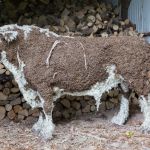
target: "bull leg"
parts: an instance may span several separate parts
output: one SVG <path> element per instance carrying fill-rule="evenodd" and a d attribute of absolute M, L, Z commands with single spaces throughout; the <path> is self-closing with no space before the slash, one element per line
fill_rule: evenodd
<path fill-rule="evenodd" d="M 123 125 L 127 119 L 129 114 L 129 102 L 127 98 L 122 95 L 121 98 L 120 110 L 119 111 L 117 115 L 112 118 L 111 122 L 119 125 Z"/>
<path fill-rule="evenodd" d="M 39 136 L 43 137 L 45 139 L 51 139 L 52 137 L 52 136 L 55 126 L 52 119 L 52 113 L 54 105 L 53 103 L 52 94 L 52 90 L 43 83 L 40 87 L 39 91 L 41 94 L 44 100 L 44 104 L 43 108 L 40 108 L 40 115 L 38 121 L 34 124 L 32 129 L 34 129 L 32 130 L 39 134 Z"/>
<path fill-rule="evenodd" d="M 140 96 L 139 101 L 141 109 L 141 113 L 142 111 L 144 116 L 144 121 L 142 125 L 141 124 L 141 129 L 146 132 L 149 132 L 150 130 L 150 93 L 148 96 L 148 100 L 145 100 L 147 99 L 143 96 Z"/>
<path fill-rule="evenodd" d="M 44 112 L 44 110 L 41 110 L 41 111 L 38 121 L 33 125 L 32 130 L 39 134 L 39 136 L 43 137 L 45 139 L 51 139 L 52 137 L 52 136 L 55 126 L 53 123 L 52 119 L 52 115 L 50 115 Z"/>
<path fill-rule="evenodd" d="M 117 115 L 112 118 L 111 122 L 119 125 L 123 125 L 126 121 L 128 119 L 129 113 L 129 99 L 128 101 L 129 95 L 128 88 L 127 88 L 123 85 L 121 85 L 121 90 L 123 94 L 120 99 L 121 99 L 120 102 L 121 100 L 120 105 L 120 109 Z"/>

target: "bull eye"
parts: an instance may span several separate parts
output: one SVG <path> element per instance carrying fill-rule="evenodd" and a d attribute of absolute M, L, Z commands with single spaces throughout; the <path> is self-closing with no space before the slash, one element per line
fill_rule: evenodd
<path fill-rule="evenodd" d="M 52 96 L 56 96 L 56 93 L 54 92 L 53 91 Z"/>

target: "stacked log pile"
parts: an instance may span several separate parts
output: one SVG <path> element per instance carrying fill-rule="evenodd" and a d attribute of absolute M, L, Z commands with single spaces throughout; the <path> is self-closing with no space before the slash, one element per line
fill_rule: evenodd
<path fill-rule="evenodd" d="M 120 98 L 121 94 L 119 90 L 116 88 L 117 89 L 113 89 L 108 93 L 103 94 L 101 102 L 102 102 L 100 106 L 99 111 L 96 111 L 96 109 L 95 100 L 91 97 L 86 96 L 82 97 L 79 97 L 65 96 L 61 98 L 56 102 L 55 103 L 53 114 L 54 121 L 65 119 L 70 120 L 68 119 L 76 118 L 74 119 L 79 118 L 82 116 L 91 115 L 95 115 L 96 113 L 105 114 L 105 112 L 111 110 L 115 110 L 116 112 L 120 106 Z M 130 96 L 130 103 L 135 110 L 131 110 L 132 113 L 132 111 L 134 112 L 138 110 L 138 108 L 137 110 L 139 104 L 138 101 L 138 96 L 134 93 L 136 92 L 132 92 Z"/>
<path fill-rule="evenodd" d="M 135 30 L 135 26 L 129 21 L 129 19 L 122 20 L 119 16 L 119 8 L 115 8 L 111 5 L 110 4 L 100 3 L 101 4 L 97 4 L 97 6 L 86 6 L 83 8 L 76 8 L 72 7 L 64 8 L 64 9 L 57 18 L 59 18 L 55 24 L 56 25 L 52 25 L 46 26 L 51 30 L 58 33 L 65 34 L 70 34 L 76 36 L 82 35 L 83 36 L 98 36 L 102 37 L 115 36 L 124 36 L 122 35 L 131 36 L 138 36 L 138 34 Z"/>
<path fill-rule="evenodd" d="M 39 111 L 36 109 L 32 110 L 30 106 L 25 102 L 21 94 L 17 84 L 14 79 L 11 73 L 5 68 L 3 64 L 0 64 L 0 120 L 5 119 L 3 118 L 7 117 L 11 120 L 13 120 L 17 122 L 25 119 L 30 116 L 31 117 L 38 117 L 39 115 Z"/>
<path fill-rule="evenodd" d="M 55 103 L 55 106 L 53 114 L 54 120 L 58 120 L 58 119 L 62 118 L 66 119 L 77 118 L 81 116 L 83 116 L 87 114 L 95 114 L 96 112 L 96 108 L 95 101 L 92 97 L 86 96 L 82 97 L 64 96 L 60 99 L 60 100 Z M 113 89 L 111 92 L 107 93 L 104 94 L 102 99 L 102 103 L 100 106 L 99 112 L 103 113 L 104 112 L 107 110 L 113 109 L 119 105 L 119 92 L 117 89 Z"/>
<path fill-rule="evenodd" d="M 121 19 L 120 15 L 120 11 L 119 7 L 113 6 L 111 4 L 107 4 L 100 1 L 100 2 L 95 1 L 91 2 L 87 0 L 79 3 L 78 1 L 74 1 L 70 2 L 65 1 L 65 3 L 60 0 L 54 3 L 47 1 L 47 3 L 37 3 L 35 0 L 33 3 L 29 4 L 23 1 L 19 2 L 17 9 L 16 4 L 10 3 L 8 5 L 6 1 L 6 7 L 3 7 L 0 19 L 0 23 L 2 22 L 1 19 L 3 20 L 4 24 L 12 23 L 16 23 L 20 25 L 28 24 L 29 25 L 33 24 L 44 28 L 48 28 L 53 31 L 60 34 L 64 34 L 76 36 L 99 36 L 103 37 L 114 36 L 120 36 L 124 35 L 133 36 L 138 36 L 138 34 L 135 30 L 135 26 L 131 24 L 128 19 Z M 11 9 L 8 9 L 10 5 Z"/>

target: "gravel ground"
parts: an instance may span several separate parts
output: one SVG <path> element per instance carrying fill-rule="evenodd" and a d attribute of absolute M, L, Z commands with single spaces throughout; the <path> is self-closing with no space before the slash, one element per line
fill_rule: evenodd
<path fill-rule="evenodd" d="M 109 118 L 105 117 L 102 115 L 97 115 L 94 117 L 86 117 L 75 120 L 68 122 L 62 122 L 56 125 L 56 127 L 53 139 L 48 141 L 44 141 L 44 140 L 39 138 L 36 134 L 32 132 L 30 127 L 32 123 L 30 124 L 26 122 L 18 124 L 11 122 L 5 119 L 4 121 L 0 123 L 0 150 L 111 150 L 125 150 L 123 149 L 132 150 L 150 150 L 150 134 L 142 133 L 139 129 L 141 123 L 143 119 L 142 114 L 136 113 L 130 118 L 126 125 L 122 126 L 115 125 L 109 122 Z"/>

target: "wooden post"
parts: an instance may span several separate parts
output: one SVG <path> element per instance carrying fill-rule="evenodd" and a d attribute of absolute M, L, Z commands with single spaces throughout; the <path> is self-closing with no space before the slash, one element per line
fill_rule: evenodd
<path fill-rule="evenodd" d="M 128 10 L 131 0 L 120 0 L 121 4 L 121 15 L 123 19 L 126 19 L 128 16 Z"/>

